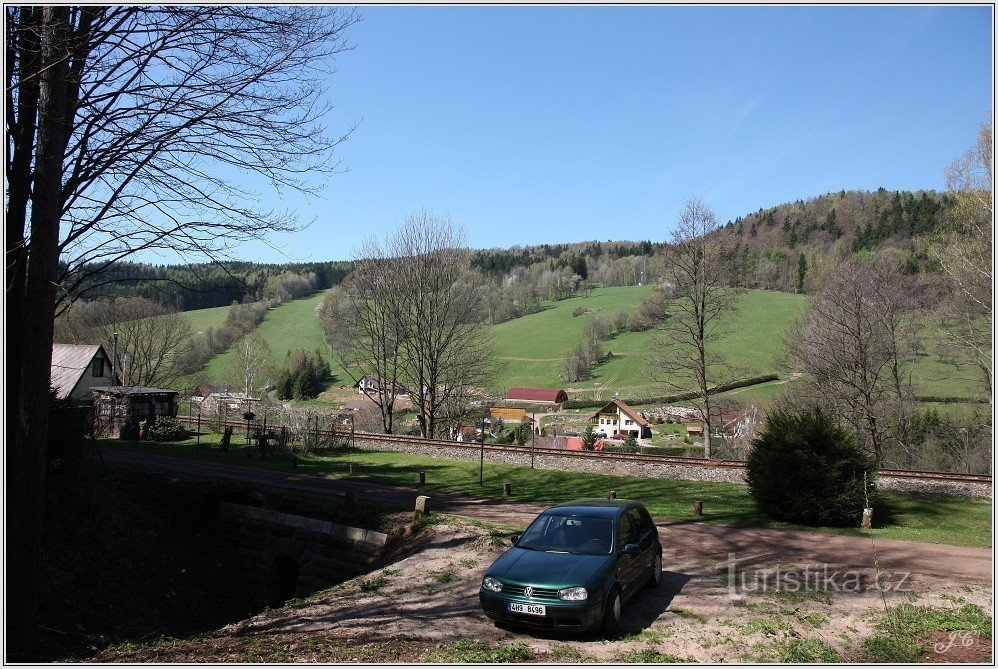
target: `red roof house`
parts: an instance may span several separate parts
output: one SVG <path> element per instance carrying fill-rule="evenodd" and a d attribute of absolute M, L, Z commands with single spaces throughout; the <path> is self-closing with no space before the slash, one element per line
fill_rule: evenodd
<path fill-rule="evenodd" d="M 517 387 L 509 390 L 506 396 L 506 400 L 515 401 L 537 403 L 562 404 L 568 400 L 567 394 L 564 390 L 556 389 Z"/>

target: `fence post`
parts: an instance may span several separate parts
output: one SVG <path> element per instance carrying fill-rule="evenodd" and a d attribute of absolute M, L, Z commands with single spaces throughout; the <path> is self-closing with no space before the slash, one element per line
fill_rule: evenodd
<path fill-rule="evenodd" d="M 511 494 L 511 483 L 507 482 L 506 481 L 503 485 L 503 492 L 504 496 L 510 496 Z"/>
<path fill-rule="evenodd" d="M 609 493 L 609 499 L 611 499 L 612 500 L 617 498 L 617 494 L 615 490 L 611 490 Z"/>
<path fill-rule="evenodd" d="M 694 509 L 696 517 L 703 517 L 703 502 L 698 500 L 694 502 Z"/>
<path fill-rule="evenodd" d="M 425 485 L 425 479 L 426 477 L 425 472 L 419 472 L 419 485 Z"/>

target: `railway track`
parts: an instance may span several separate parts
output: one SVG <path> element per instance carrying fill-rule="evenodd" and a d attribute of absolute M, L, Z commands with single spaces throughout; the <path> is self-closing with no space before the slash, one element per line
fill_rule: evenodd
<path fill-rule="evenodd" d="M 555 456 L 616 462 L 640 462 L 652 465 L 673 466 L 691 466 L 724 469 L 744 469 L 746 462 L 739 460 L 709 460 L 697 458 L 643 454 L 615 453 L 605 453 L 597 451 L 569 451 L 564 449 L 542 448 L 532 448 L 528 446 L 519 446 L 431 439 L 402 435 L 395 435 L 322 429 L 308 431 L 318 437 L 350 439 L 359 439 L 363 441 L 454 448 L 478 452 L 484 449 L 485 453 L 513 453 L 522 455 L 529 452 L 539 456 Z M 918 480 L 991 485 L 993 476 L 978 474 L 962 474 L 949 472 L 881 469 L 878 476 Z M 202 424 L 231 426 L 237 429 L 246 429 L 246 423 L 241 421 L 226 421 L 204 420 Z M 178 417 L 179 421 L 195 426 L 197 420 L 188 417 Z M 272 425 L 276 429 L 282 426 Z"/>

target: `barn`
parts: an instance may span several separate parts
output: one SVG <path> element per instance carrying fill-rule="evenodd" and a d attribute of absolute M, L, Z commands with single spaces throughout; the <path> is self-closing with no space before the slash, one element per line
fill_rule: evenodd
<path fill-rule="evenodd" d="M 516 387 L 509 390 L 506 395 L 506 400 L 510 402 L 516 402 L 538 404 L 542 404 L 561 405 L 568 400 L 567 393 L 563 390 L 559 389 Z"/>

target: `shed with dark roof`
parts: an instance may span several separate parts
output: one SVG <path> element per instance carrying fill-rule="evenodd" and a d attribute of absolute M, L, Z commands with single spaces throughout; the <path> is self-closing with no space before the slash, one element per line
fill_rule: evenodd
<path fill-rule="evenodd" d="M 139 386 L 111 386 L 92 390 L 94 397 L 93 431 L 96 438 L 111 438 L 134 439 L 140 437 L 140 423 L 150 426 L 160 418 L 177 416 L 177 391 L 159 388 Z"/>

